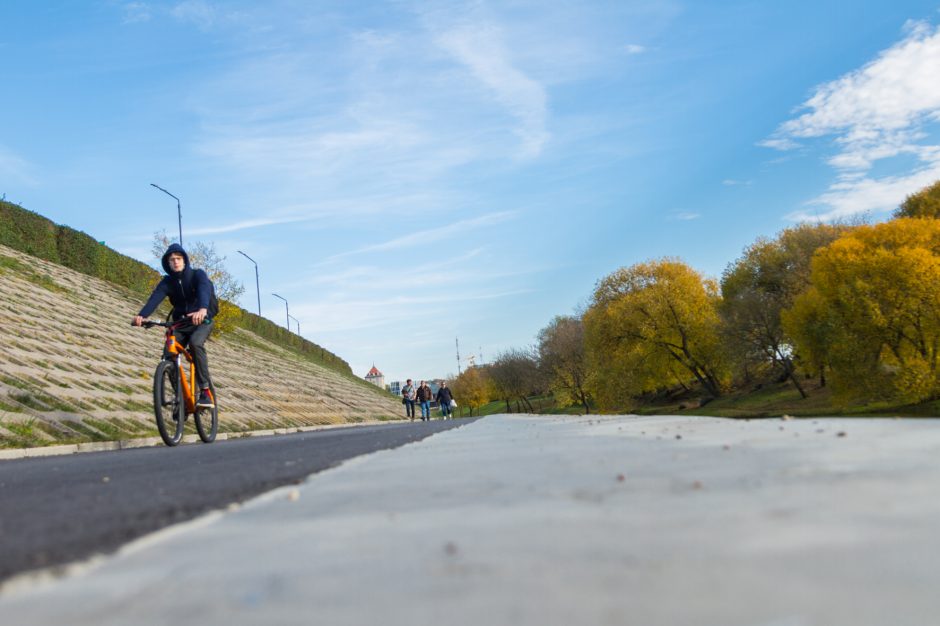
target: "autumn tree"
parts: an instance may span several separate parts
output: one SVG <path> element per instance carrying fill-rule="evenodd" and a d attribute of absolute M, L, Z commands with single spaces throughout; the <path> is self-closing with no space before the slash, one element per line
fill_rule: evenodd
<path fill-rule="evenodd" d="M 214 321 L 216 328 L 219 332 L 226 332 L 233 329 L 237 320 L 241 315 L 241 310 L 235 303 L 245 290 L 244 286 L 225 268 L 225 257 L 218 254 L 213 243 L 195 242 L 185 248 L 192 267 L 203 269 L 213 284 L 219 303 L 219 313 L 215 316 Z M 155 258 L 161 260 L 168 246 L 173 242 L 167 235 L 166 231 L 159 231 L 154 234 L 152 253 Z"/>
<path fill-rule="evenodd" d="M 811 279 L 813 287 L 795 299 L 794 306 L 783 314 L 784 329 L 794 338 L 798 350 L 827 360 L 831 365 L 833 387 L 841 394 L 856 397 L 880 397 L 913 402 L 939 397 L 938 365 L 940 361 L 940 220 L 901 218 L 887 223 L 860 227 L 817 252 L 812 263 Z"/>
<path fill-rule="evenodd" d="M 909 217 L 923 217 L 936 218 L 940 217 L 940 180 L 931 185 L 907 197 L 894 213 L 894 216 L 898 218 Z"/>
<path fill-rule="evenodd" d="M 780 369 L 784 378 L 790 379 L 803 398 L 807 396 L 796 374 L 792 342 L 784 331 L 780 312 L 791 307 L 795 298 L 807 289 L 810 281 L 811 259 L 816 250 L 829 244 L 851 228 L 845 225 L 806 224 L 783 230 L 775 240 L 760 239 L 746 249 L 742 257 L 730 264 L 723 274 L 721 282 L 722 303 L 721 310 L 725 323 L 725 333 L 747 369 L 749 362 L 759 366 L 767 364 Z"/>
<path fill-rule="evenodd" d="M 527 397 L 543 392 L 546 386 L 543 375 L 534 352 L 530 349 L 512 348 L 497 355 L 488 368 L 489 375 L 493 385 L 493 390 L 495 397 L 505 401 L 508 412 L 512 412 L 510 403 L 513 399 L 520 401 L 529 412 L 535 412 Z"/>
<path fill-rule="evenodd" d="M 590 413 L 588 382 L 588 367 L 585 353 L 583 324 L 580 318 L 571 316 L 556 316 L 538 335 L 538 354 L 539 364 L 548 377 L 550 389 L 559 402 L 567 404 L 577 403 L 584 407 L 586 413 Z"/>
<path fill-rule="evenodd" d="M 459 404 L 469 407 L 471 417 L 474 410 L 490 401 L 490 386 L 486 370 L 478 367 L 472 367 L 465 370 L 456 378 L 452 382 L 451 386 L 453 395 Z"/>
<path fill-rule="evenodd" d="M 720 395 L 727 381 L 727 356 L 721 340 L 718 307 L 720 300 L 716 281 L 706 279 L 677 259 L 662 259 L 620 269 L 598 282 L 589 308 L 584 316 L 586 347 L 593 377 L 592 389 L 602 406 L 620 406 L 625 398 L 638 396 L 646 392 L 659 390 L 677 383 L 686 384 L 694 380 L 712 397 Z"/>

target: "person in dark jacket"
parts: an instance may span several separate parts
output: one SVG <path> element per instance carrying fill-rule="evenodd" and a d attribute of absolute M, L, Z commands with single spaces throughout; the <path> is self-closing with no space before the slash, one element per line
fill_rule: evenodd
<path fill-rule="evenodd" d="M 447 387 L 446 382 L 442 381 L 441 385 L 436 395 L 436 400 L 438 403 L 444 420 L 451 416 L 451 402 L 453 398 L 450 388 Z"/>
<path fill-rule="evenodd" d="M 209 372 L 207 355 L 204 345 L 213 328 L 212 319 L 209 310 L 213 292 L 212 283 L 204 270 L 192 268 L 187 254 L 180 244 L 173 243 L 169 246 L 162 258 L 162 266 L 166 273 L 138 314 L 133 319 L 134 326 L 141 326 L 145 318 L 152 314 L 163 300 L 168 297 L 172 306 L 172 319 L 178 321 L 188 316 L 193 324 L 173 330 L 179 343 L 187 345 L 193 356 L 200 393 L 196 406 L 212 408 L 213 404 L 211 396 L 208 392 L 211 380 Z"/>
<path fill-rule="evenodd" d="M 421 381 L 420 385 L 416 391 L 416 395 L 417 399 L 420 403 L 422 416 L 421 417 L 422 421 L 430 421 L 430 404 L 433 397 L 432 391 L 425 381 Z"/>

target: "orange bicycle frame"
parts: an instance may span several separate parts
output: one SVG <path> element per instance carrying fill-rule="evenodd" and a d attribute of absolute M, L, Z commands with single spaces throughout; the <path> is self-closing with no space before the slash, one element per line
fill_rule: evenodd
<path fill-rule="evenodd" d="M 178 370 L 180 373 L 180 379 L 182 387 L 182 393 L 185 403 L 187 414 L 195 413 L 195 409 L 196 369 L 191 355 L 187 349 L 178 341 L 170 329 L 167 333 L 166 346 L 167 353 L 175 356 Z M 186 375 L 186 371 L 183 367 L 183 360 L 184 356 L 189 365 L 189 376 Z"/>

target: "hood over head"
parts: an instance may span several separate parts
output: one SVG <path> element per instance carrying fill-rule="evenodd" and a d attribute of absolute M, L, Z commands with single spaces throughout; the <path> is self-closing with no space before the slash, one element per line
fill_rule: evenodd
<path fill-rule="evenodd" d="M 168 262 L 168 256 L 173 253 L 178 253 L 182 255 L 184 259 L 184 271 L 190 268 L 190 261 L 187 253 L 179 243 L 172 243 L 167 249 L 162 258 L 161 263 L 163 268 L 168 275 L 173 273 L 170 268 Z"/>

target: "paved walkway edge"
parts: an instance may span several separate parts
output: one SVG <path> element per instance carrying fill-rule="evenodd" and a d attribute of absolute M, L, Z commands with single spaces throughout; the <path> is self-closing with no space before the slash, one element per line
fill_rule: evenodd
<path fill-rule="evenodd" d="M 0 460 L 65 455 L 78 453 L 110 451 L 164 445 L 161 437 L 142 438 L 100 442 L 88 442 L 73 444 L 55 445 L 38 447 L 0 450 Z M 405 420 L 373 420 L 361 422 L 296 427 L 249 431 L 218 433 L 216 441 L 249 437 L 256 437 L 280 435 L 331 429 L 404 422 Z M 196 443 L 200 441 L 198 435 L 190 434 L 183 437 L 182 444 Z"/>

